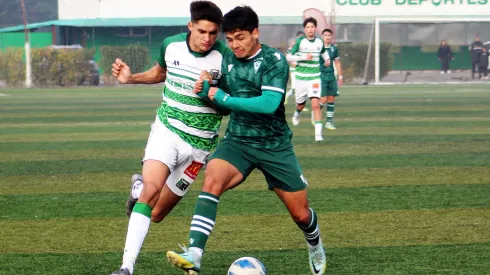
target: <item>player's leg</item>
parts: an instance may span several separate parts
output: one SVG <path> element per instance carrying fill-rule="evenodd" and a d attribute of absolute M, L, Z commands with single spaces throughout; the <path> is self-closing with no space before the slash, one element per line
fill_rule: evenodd
<path fill-rule="evenodd" d="M 143 167 L 142 171 L 143 179 L 143 187 L 140 195 L 131 213 L 129 220 L 122 265 L 120 269 L 111 274 L 132 274 L 134 269 L 134 265 L 148 231 L 151 220 L 151 213 L 160 197 L 160 192 L 169 176 L 171 171 L 176 164 L 175 160 L 177 155 L 173 140 L 169 135 L 170 131 L 164 127 L 162 123 L 157 119 L 152 128 L 145 152 L 145 156 L 143 160 Z"/>
<path fill-rule="evenodd" d="M 321 83 L 320 79 L 314 80 L 308 81 L 308 97 L 310 98 L 311 102 L 313 116 L 312 121 L 314 121 L 314 126 L 315 130 L 314 133 L 315 137 L 315 141 L 323 141 L 322 132 L 322 116 L 320 107 L 321 89 Z"/>
<path fill-rule="evenodd" d="M 309 252 L 309 262 L 310 268 L 313 274 L 323 274 L 326 269 L 326 257 L 321 238 L 317 214 L 309 206 L 307 190 L 307 182 L 301 171 L 298 161 L 291 146 L 283 149 L 272 154 L 269 152 L 260 159 L 259 168 L 264 174 L 269 185 L 269 189 L 273 190 L 285 205 L 294 221 L 303 232 L 306 240 Z"/>
<path fill-rule="evenodd" d="M 210 152 L 194 148 L 190 145 L 182 140 L 179 140 L 179 156 L 177 160 L 177 164 L 172 173 L 168 178 L 160 193 L 160 197 L 152 212 L 152 221 L 157 223 L 162 221 L 173 209 L 188 191 L 198 175 L 206 160 Z"/>
<path fill-rule="evenodd" d="M 339 91 L 337 82 L 335 78 L 327 82 L 326 101 L 326 121 L 325 128 L 329 130 L 336 130 L 336 128 L 333 122 L 335 111 L 335 100 L 339 95 Z"/>
<path fill-rule="evenodd" d="M 301 113 L 304 109 L 306 103 L 307 95 L 307 84 L 305 81 L 301 80 L 296 80 L 295 92 L 296 104 L 296 109 L 293 115 L 292 120 L 292 124 L 295 126 L 299 124 L 300 123 Z"/>
<path fill-rule="evenodd" d="M 223 140 L 218 146 L 206 167 L 204 183 L 202 190 L 197 200 L 191 224 L 189 236 L 189 248 L 184 248 L 184 253 L 179 254 L 173 251 L 167 251 L 167 259 L 175 266 L 186 271 L 190 274 L 198 274 L 200 270 L 201 260 L 208 238 L 214 227 L 220 195 L 242 182 L 250 173 L 254 167 L 254 157 L 248 152 L 248 148 L 244 148 L 236 142 L 228 140 Z"/>

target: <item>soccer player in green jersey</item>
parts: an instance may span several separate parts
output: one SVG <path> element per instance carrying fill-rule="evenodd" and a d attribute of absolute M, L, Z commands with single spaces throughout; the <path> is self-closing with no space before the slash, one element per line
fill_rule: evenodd
<path fill-rule="evenodd" d="M 320 105 L 322 109 L 326 104 L 326 121 L 325 128 L 329 130 L 335 130 L 336 128 L 333 122 L 335 103 L 335 97 L 339 96 L 338 87 L 343 85 L 342 68 L 338 48 L 332 44 L 332 30 L 328 29 L 324 29 L 322 32 L 322 37 L 326 50 L 329 54 L 330 59 L 334 61 L 327 66 L 325 66 L 323 58 L 320 58 L 321 80 L 321 100 Z M 338 77 L 335 76 L 337 72 Z"/>
<path fill-rule="evenodd" d="M 315 129 L 315 141 L 322 141 L 322 116 L 320 106 L 321 89 L 320 68 L 319 60 L 321 56 L 325 62 L 330 62 L 328 53 L 325 50 L 323 41 L 319 38 L 315 36 L 317 25 L 317 20 L 311 17 L 304 20 L 303 25 L 305 32 L 305 36 L 298 38 L 294 45 L 287 55 L 288 62 L 297 62 L 296 69 L 296 81 L 295 85 L 296 105 L 296 110 L 292 118 L 293 125 L 298 125 L 300 121 L 300 114 L 305 106 L 307 98 L 311 99 L 312 119 Z"/>
<path fill-rule="evenodd" d="M 167 37 L 162 44 L 157 64 L 149 70 L 142 73 L 132 74 L 129 66 L 119 59 L 113 64 L 112 74 L 123 84 L 151 84 L 165 82 L 162 104 L 157 111 L 156 120 L 152 125 L 143 160 L 142 176 L 134 175 L 126 211 L 129 216 L 129 221 L 122 264 L 119 270 L 114 271 L 111 275 L 128 275 L 133 274 L 136 260 L 149 229 L 151 221 L 160 222 L 168 215 L 189 189 L 211 151 L 216 147 L 218 134 L 222 116 L 220 112 L 193 92 L 196 80 L 200 79 L 203 71 L 211 72 L 216 76 L 214 80 L 219 78 L 223 56 L 230 51 L 223 42 L 217 40 L 218 33 L 222 18 L 222 11 L 211 1 L 195 1 L 190 4 L 191 21 L 188 25 L 189 32 Z"/>
<path fill-rule="evenodd" d="M 229 47 L 234 53 L 225 55 L 222 66 L 223 76 L 218 88 L 209 88 L 206 82 L 196 82 L 195 90 L 200 96 L 207 97 L 218 105 L 231 110 L 231 117 L 224 137 L 211 157 L 206 167 L 204 185 L 196 203 L 189 234 L 189 248 L 184 248 L 184 253 L 180 254 L 173 251 L 167 251 L 167 257 L 172 264 L 192 275 L 200 273 L 201 261 L 207 240 L 215 225 L 219 200 L 223 193 L 245 181 L 254 169 L 262 171 L 268 184 L 268 188 L 276 193 L 285 205 L 293 219 L 305 236 L 309 252 L 309 263 L 311 271 L 315 275 L 324 274 L 326 267 L 326 257 L 321 238 L 317 214 L 309 205 L 307 193 L 307 181 L 303 175 L 291 143 L 292 134 L 285 119 L 284 94 L 288 79 L 288 64 L 284 54 L 259 42 L 258 16 L 249 6 L 239 6 L 224 15 L 223 28 Z"/>

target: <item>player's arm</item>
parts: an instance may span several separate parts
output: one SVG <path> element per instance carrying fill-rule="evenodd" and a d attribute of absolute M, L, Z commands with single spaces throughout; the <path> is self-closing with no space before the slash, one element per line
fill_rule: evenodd
<path fill-rule="evenodd" d="M 304 54 L 298 53 L 299 51 L 299 46 L 303 38 L 298 38 L 293 46 L 289 52 L 287 53 L 286 58 L 288 62 L 295 62 L 307 60 L 311 60 L 312 56 L 309 54 Z"/>
<path fill-rule="evenodd" d="M 282 93 L 275 91 L 267 90 L 262 90 L 262 95 L 257 97 L 249 98 L 232 97 L 224 91 L 220 89 L 217 89 L 214 95 L 214 102 L 227 108 L 237 112 L 245 112 L 261 114 L 267 114 L 269 115 L 274 114 L 277 109 L 278 108 L 282 98 Z"/>
<path fill-rule="evenodd" d="M 333 57 L 334 59 L 334 65 L 337 71 L 338 75 L 338 79 L 339 85 L 342 85 L 343 83 L 343 76 L 342 67 L 339 55 L 338 50 L 336 50 Z"/>
<path fill-rule="evenodd" d="M 326 48 L 324 46 L 321 52 L 321 55 L 325 62 L 325 64 L 324 65 L 328 67 L 329 66 L 331 61 L 330 62 L 330 57 Z"/>
<path fill-rule="evenodd" d="M 250 98 L 230 97 L 226 91 L 219 89 L 209 92 L 208 96 L 212 98 L 217 103 L 237 112 L 246 112 L 271 115 L 276 111 L 280 104 L 286 87 L 288 71 L 288 66 L 287 62 L 280 53 L 277 52 L 268 58 L 263 76 L 262 77 L 262 95 L 256 97 Z"/>
<path fill-rule="evenodd" d="M 223 115 L 228 115 L 231 113 L 231 109 L 227 107 L 219 102 L 211 100 L 208 95 L 211 88 L 209 81 L 209 79 L 203 78 L 202 77 L 202 73 L 200 79 L 196 81 L 196 84 L 194 89 L 194 93 L 195 93 L 200 97 Z"/>
<path fill-rule="evenodd" d="M 167 69 L 166 67 L 162 67 L 161 65 L 157 63 L 157 64 L 148 70 L 144 72 L 135 74 L 132 74 L 130 78 L 128 80 L 127 84 L 154 84 L 164 82 L 166 79 L 166 75 Z"/>

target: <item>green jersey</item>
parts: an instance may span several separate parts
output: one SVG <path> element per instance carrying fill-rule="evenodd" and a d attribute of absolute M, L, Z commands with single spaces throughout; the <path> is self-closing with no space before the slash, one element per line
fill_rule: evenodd
<path fill-rule="evenodd" d="M 277 50 L 262 44 L 261 49 L 253 56 L 246 59 L 239 59 L 231 52 L 225 55 L 223 60 L 222 67 L 223 78 L 220 84 L 220 88 L 228 92 L 231 97 L 251 98 L 261 96 L 263 91 L 270 91 L 284 94 L 287 85 L 289 72 L 288 63 L 284 55 Z M 267 149 L 272 149 L 290 143 L 292 135 L 285 118 L 284 95 L 281 103 L 274 114 L 270 115 L 241 112 L 232 111 L 225 135 L 225 139 L 230 139 L 256 148 Z"/>
<path fill-rule="evenodd" d="M 222 118 L 222 115 L 208 104 L 208 103 L 192 92 L 196 81 L 200 77 L 200 73 L 204 70 L 216 73 L 219 73 L 224 54 L 229 51 L 225 44 L 219 40 L 207 53 L 200 53 L 192 51 L 188 44 L 188 34 L 182 33 L 165 39 L 162 44 L 158 61 L 159 65 L 167 69 L 167 73 L 163 95 L 163 101 L 157 112 L 159 119 L 169 130 L 175 133 L 186 142 L 195 148 L 207 151 L 214 149 L 217 143 L 218 133 Z"/>
<path fill-rule="evenodd" d="M 297 62 L 296 71 L 296 80 L 303 80 L 307 81 L 320 79 L 320 66 L 319 61 L 322 54 L 325 53 L 324 42 L 319 38 L 315 37 L 314 39 L 310 40 L 304 36 L 299 38 L 298 38 L 296 42 L 290 51 L 289 54 L 294 56 L 298 54 L 301 55 L 312 54 L 312 60 L 302 60 Z"/>
<path fill-rule="evenodd" d="M 335 79 L 335 75 L 334 60 L 339 60 L 339 55 L 337 46 L 336 46 L 332 44 L 327 47 L 326 48 L 327 53 L 328 52 L 331 62 L 329 66 L 328 67 L 324 65 L 325 61 L 324 61 L 323 57 L 320 57 L 320 66 L 322 77 L 328 79 Z"/>

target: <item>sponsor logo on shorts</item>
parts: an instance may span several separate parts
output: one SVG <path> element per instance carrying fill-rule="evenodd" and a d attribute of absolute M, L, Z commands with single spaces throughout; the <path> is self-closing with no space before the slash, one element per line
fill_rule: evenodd
<path fill-rule="evenodd" d="M 192 184 L 184 179 L 180 179 L 177 183 L 176 186 L 182 191 L 184 191 Z"/>
<path fill-rule="evenodd" d="M 194 161 L 192 161 L 192 163 L 188 166 L 184 172 L 185 175 L 194 180 L 195 180 L 200 170 L 203 166 L 205 164 Z"/>
<path fill-rule="evenodd" d="M 319 83 L 313 83 L 313 87 L 314 89 L 318 89 L 319 87 Z"/>

